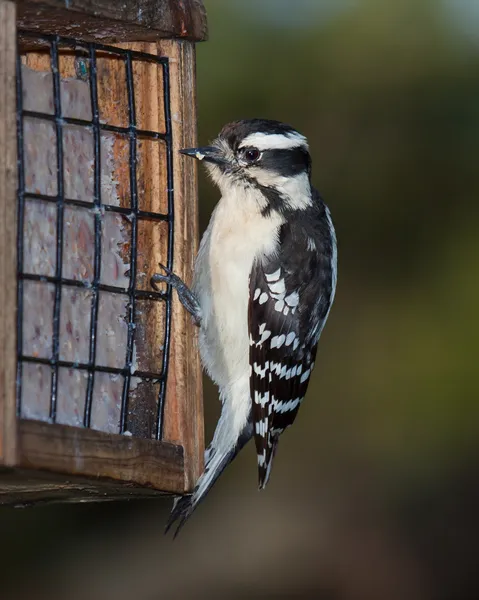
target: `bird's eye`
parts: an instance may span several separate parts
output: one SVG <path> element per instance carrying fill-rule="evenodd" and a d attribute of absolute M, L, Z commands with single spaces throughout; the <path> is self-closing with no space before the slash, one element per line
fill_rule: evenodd
<path fill-rule="evenodd" d="M 254 148 L 245 148 L 242 153 L 242 157 L 245 161 L 249 163 L 253 163 L 259 160 L 261 153 L 258 149 Z"/>

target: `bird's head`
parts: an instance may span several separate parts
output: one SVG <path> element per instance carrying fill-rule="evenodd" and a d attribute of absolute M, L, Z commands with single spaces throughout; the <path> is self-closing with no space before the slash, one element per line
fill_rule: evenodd
<path fill-rule="evenodd" d="M 255 189 L 286 208 L 303 208 L 311 197 L 310 175 L 311 171 L 311 160 L 306 138 L 290 126 L 277 121 L 262 119 L 253 119 L 232 122 L 226 125 L 210 146 L 180 150 L 183 154 L 196 158 L 204 163 L 213 180 L 224 194 L 236 189 Z"/>

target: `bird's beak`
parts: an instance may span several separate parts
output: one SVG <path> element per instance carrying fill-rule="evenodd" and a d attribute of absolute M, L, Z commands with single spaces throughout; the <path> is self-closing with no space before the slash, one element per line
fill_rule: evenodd
<path fill-rule="evenodd" d="M 217 164 L 221 164 L 225 162 L 225 160 L 222 151 L 218 148 L 214 146 L 208 146 L 206 147 L 202 147 L 182 149 L 179 152 L 185 155 L 193 157 L 201 161 L 209 162 Z"/>

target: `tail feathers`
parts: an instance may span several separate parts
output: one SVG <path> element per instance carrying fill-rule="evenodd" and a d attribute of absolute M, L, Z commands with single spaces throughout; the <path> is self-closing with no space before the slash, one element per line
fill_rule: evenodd
<path fill-rule="evenodd" d="M 211 489 L 223 471 L 233 460 L 246 443 L 252 436 L 252 428 L 249 423 L 245 428 L 236 445 L 227 452 L 221 453 L 211 445 L 206 451 L 207 462 L 204 472 L 200 477 L 191 495 L 179 496 L 174 499 L 174 504 L 165 529 L 165 535 L 176 522 L 176 529 L 173 537 L 176 537 L 186 522 Z"/>
<path fill-rule="evenodd" d="M 264 450 L 257 455 L 258 465 L 259 489 L 261 490 L 265 488 L 269 480 L 272 466 L 278 443 L 278 438 L 270 436 L 267 442 L 267 447 L 262 449 Z"/>
<path fill-rule="evenodd" d="M 165 529 L 165 534 L 167 534 L 175 522 L 178 521 L 177 527 L 173 536 L 175 539 L 178 534 L 191 514 L 192 514 L 198 503 L 194 499 L 194 494 L 186 496 L 178 496 L 174 498 L 173 508 L 168 519 Z"/>
<path fill-rule="evenodd" d="M 174 499 L 174 504 L 165 529 L 165 534 L 168 532 L 175 522 L 178 522 L 174 535 L 176 537 L 186 522 L 200 503 L 206 496 L 222 472 L 233 459 L 237 453 L 233 450 L 216 460 L 211 460 L 209 464 L 205 468 L 204 472 L 199 479 L 191 495 L 183 496 L 179 496 Z"/>

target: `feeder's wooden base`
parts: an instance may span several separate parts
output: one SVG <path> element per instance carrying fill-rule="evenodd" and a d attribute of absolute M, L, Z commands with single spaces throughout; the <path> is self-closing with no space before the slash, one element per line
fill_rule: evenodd
<path fill-rule="evenodd" d="M 158 490 L 136 486 L 129 484 L 106 480 L 94 480 L 77 477 L 68 477 L 51 473 L 17 469 L 0 469 L 0 505 L 20 508 L 47 503 L 63 503 L 98 502 L 158 497 L 166 494 Z"/>
<path fill-rule="evenodd" d="M 19 420 L 17 424 L 17 443 L 15 460 L 11 463 L 0 465 L 0 504 L 26 505 L 38 502 L 65 501 L 71 502 L 98 501 L 155 496 L 166 493 L 181 494 L 189 491 L 185 486 L 183 447 L 172 443 L 149 440 L 36 421 Z"/>

